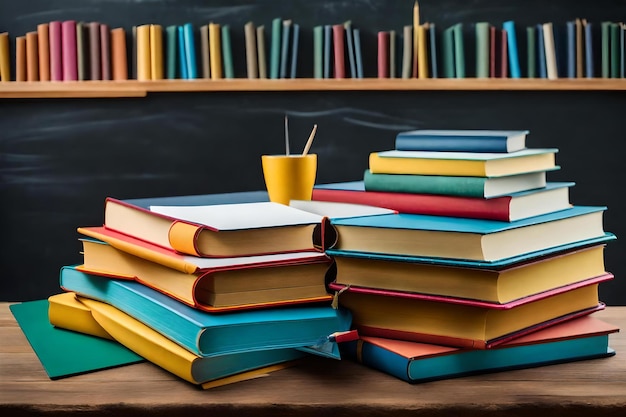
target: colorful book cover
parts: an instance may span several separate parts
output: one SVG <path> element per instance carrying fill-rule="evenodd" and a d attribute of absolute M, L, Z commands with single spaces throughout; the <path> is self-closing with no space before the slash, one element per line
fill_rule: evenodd
<path fill-rule="evenodd" d="M 230 25 L 222 25 L 221 30 L 222 51 L 223 59 L 224 74 L 224 78 L 230 79 L 234 78 L 233 56 L 231 40 L 230 29 Z"/>
<path fill-rule="evenodd" d="M 465 48 L 463 34 L 463 23 L 458 23 L 453 26 L 454 50 L 455 78 L 466 78 L 465 57 Z"/>
<path fill-rule="evenodd" d="M 290 39 L 291 34 L 292 20 L 283 20 L 282 24 L 281 41 L 280 65 L 279 78 L 287 78 L 288 74 L 288 68 L 290 51 L 289 44 L 290 46 L 291 37 Z"/>
<path fill-rule="evenodd" d="M 187 72 L 187 78 L 192 79 L 198 78 L 197 72 L 196 55 L 196 50 L 194 36 L 194 29 L 192 23 L 185 23 L 183 26 L 183 32 L 185 47 L 186 66 Z"/>
<path fill-rule="evenodd" d="M 361 79 L 364 77 L 363 70 L 362 49 L 361 44 L 360 29 L 354 27 L 353 32 L 353 38 L 354 44 L 355 58 L 357 77 Z"/>
<path fill-rule="evenodd" d="M 429 61 L 431 65 L 431 78 L 439 78 L 438 53 L 439 48 L 437 31 L 436 30 L 436 23 L 429 23 L 428 31 L 429 43 Z"/>
<path fill-rule="evenodd" d="M 179 59 L 178 57 L 179 66 L 180 70 L 179 71 L 181 79 L 189 79 L 188 68 L 188 63 L 187 59 L 185 39 L 183 26 L 178 25 L 177 28 L 178 49 L 178 53 Z"/>
<path fill-rule="evenodd" d="M 177 29 L 176 25 L 170 25 L 166 27 L 166 79 L 176 79 L 178 74 L 177 73 L 177 69 L 178 53 L 177 48 L 178 44 L 177 35 Z"/>
<path fill-rule="evenodd" d="M 298 59 L 299 41 L 300 28 L 299 24 L 293 24 L 292 44 L 291 51 L 290 78 L 296 78 L 297 76 Z"/>
<path fill-rule="evenodd" d="M 270 79 L 277 79 L 280 77 L 281 61 L 280 63 L 281 53 L 281 39 L 282 41 L 281 33 L 283 22 L 281 18 L 274 18 L 272 21 L 271 44 L 270 45 Z"/>
<path fill-rule="evenodd" d="M 324 25 L 324 78 L 326 79 L 331 78 L 331 71 L 332 49 L 332 29 L 331 25 Z"/>
<path fill-rule="evenodd" d="M 101 66 L 101 76 L 102 80 L 112 80 L 111 67 L 111 33 L 110 29 L 108 25 L 103 23 L 104 24 L 100 24 L 100 48 L 101 60 L 100 58 Z M 159 32 L 154 34 L 155 39 L 160 39 L 161 34 L 159 30 Z M 160 50 L 157 50 L 152 53 L 154 54 L 158 54 Z M 153 37 L 151 34 L 151 40 Z"/>
<path fill-rule="evenodd" d="M 150 72 L 152 80 L 160 80 L 164 78 L 163 55 L 163 41 L 162 26 L 157 24 L 150 24 Z"/>
<path fill-rule="evenodd" d="M 594 48 L 595 44 L 593 38 L 594 37 L 593 30 L 594 27 L 592 22 L 587 22 L 586 19 L 583 23 L 584 32 L 585 68 L 585 76 L 588 78 L 594 78 L 595 76 L 594 72 L 595 62 L 595 52 Z"/>
<path fill-rule="evenodd" d="M 519 53 L 517 43 L 517 36 L 516 29 L 514 21 L 507 21 L 503 23 L 503 27 L 507 33 L 507 47 L 509 63 L 510 74 L 511 78 L 521 78 L 521 73 L 519 59 Z"/>
<path fill-rule="evenodd" d="M 313 77 L 316 79 L 320 79 L 324 78 L 323 75 L 323 37 L 323 26 L 319 25 L 313 28 L 313 40 L 314 44 L 313 51 L 313 60 L 314 64 L 313 73 Z"/>
<path fill-rule="evenodd" d="M 477 22 L 475 25 L 476 53 L 476 78 L 489 78 L 489 22 Z"/>
<path fill-rule="evenodd" d="M 543 28 L 544 27 L 540 24 L 536 26 L 537 32 L 537 52 L 538 72 L 539 78 L 547 78 L 547 66 L 545 49 L 545 45 Z"/>
<path fill-rule="evenodd" d="M 354 34 L 351 21 L 347 21 L 344 23 L 344 27 L 346 35 L 346 41 L 348 58 L 351 78 L 358 78 L 357 74 L 356 65 L 355 53 L 354 38 Z"/>
<path fill-rule="evenodd" d="M 215 80 L 223 78 L 222 45 L 221 36 L 221 28 L 220 24 L 214 23 L 209 23 L 209 46 L 210 68 L 211 79 Z"/>
<path fill-rule="evenodd" d="M 345 48 L 345 27 L 341 24 L 332 25 L 333 47 L 333 54 L 334 70 L 333 77 L 337 79 L 342 79 L 346 77 Z"/>
<path fill-rule="evenodd" d="M 537 46 L 536 31 L 534 26 L 527 26 L 526 29 L 526 35 L 527 57 L 527 78 L 537 78 Z"/>
<path fill-rule="evenodd" d="M 67 20 L 62 22 L 62 28 L 61 32 L 62 42 L 63 80 L 66 81 L 76 81 L 78 78 L 77 60 L 76 27 L 76 21 L 72 20 Z"/>
<path fill-rule="evenodd" d="M 395 150 L 430 151 L 479 152 L 515 152 L 526 148 L 525 140 L 530 131 L 526 130 L 456 130 L 434 129 L 420 129 L 400 132 L 396 135 L 395 144 Z M 488 71 L 487 66 L 483 70 Z"/>

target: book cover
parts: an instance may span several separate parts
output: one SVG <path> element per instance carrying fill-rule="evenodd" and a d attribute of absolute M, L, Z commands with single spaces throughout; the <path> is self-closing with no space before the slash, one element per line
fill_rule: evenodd
<path fill-rule="evenodd" d="M 215 80 L 223 78 L 222 47 L 221 34 L 221 28 L 220 24 L 214 23 L 209 23 L 209 45 L 210 67 L 211 79 Z"/>
<path fill-rule="evenodd" d="M 396 45 L 397 39 L 395 30 L 388 31 L 389 35 L 389 44 L 388 51 L 389 68 L 388 70 L 389 78 L 396 78 Z"/>
<path fill-rule="evenodd" d="M 226 24 L 221 26 L 221 32 L 222 50 L 223 60 L 224 78 L 230 79 L 234 78 L 233 55 L 231 40 L 230 30 L 230 26 Z"/>
<path fill-rule="evenodd" d="M 264 79 L 268 78 L 267 75 L 266 42 L 265 35 L 265 29 L 264 25 L 259 25 L 256 29 L 257 55 L 258 53 L 258 64 L 259 78 Z"/>
<path fill-rule="evenodd" d="M 345 48 L 345 30 L 343 24 L 336 24 L 332 25 L 333 47 L 333 57 L 334 67 L 333 78 L 342 79 L 346 77 Z"/>
<path fill-rule="evenodd" d="M 137 81 L 137 51 L 138 53 L 137 46 L 137 26 L 133 25 L 131 28 L 130 60 L 130 78 Z"/>
<path fill-rule="evenodd" d="M 454 31 L 454 26 L 450 26 L 443 31 L 442 53 L 443 67 L 444 78 L 456 78 L 455 50 Z"/>
<path fill-rule="evenodd" d="M 354 35 L 353 29 L 351 21 L 346 21 L 344 24 L 344 28 L 346 36 L 346 41 L 348 58 L 350 73 L 351 78 L 358 78 L 356 66 L 355 52 Z"/>
<path fill-rule="evenodd" d="M 27 67 L 26 44 L 26 36 L 17 36 L 15 40 L 16 44 L 15 49 L 15 60 L 16 74 L 15 81 L 27 81 Z"/>
<path fill-rule="evenodd" d="M 248 79 L 254 79 L 259 78 L 258 63 L 256 32 L 256 28 L 253 22 L 249 21 L 244 26 L 245 49 L 246 53 L 246 74 Z M 207 43 L 207 52 L 208 50 L 208 41 Z M 208 34 L 208 27 L 207 29 L 207 36 Z M 209 78 L 207 75 L 205 78 Z"/>
<path fill-rule="evenodd" d="M 288 19 L 282 22 L 281 40 L 280 63 L 279 78 L 287 78 L 288 65 L 289 61 L 290 50 L 289 46 L 291 33 L 292 21 Z"/>
<path fill-rule="evenodd" d="M 611 22 L 609 29 L 610 38 L 609 45 L 610 66 L 609 77 L 612 78 L 620 78 L 620 56 L 622 52 L 620 52 L 620 43 L 619 38 L 620 34 L 620 27 L 619 23 Z"/>
<path fill-rule="evenodd" d="M 11 81 L 11 64 L 9 42 L 9 36 L 7 32 L 2 32 L 4 33 L 0 33 L 0 81 L 6 82 Z"/>
<path fill-rule="evenodd" d="M 576 78 L 576 29 L 574 21 L 566 21 L 566 41 L 567 49 L 566 47 L 567 67 L 567 78 Z"/>
<path fill-rule="evenodd" d="M 454 54 L 455 76 L 457 78 L 466 78 L 465 57 L 465 48 L 463 34 L 463 23 L 458 23 L 453 26 L 452 33 L 454 40 Z"/>
<path fill-rule="evenodd" d="M 103 23 L 104 24 L 100 24 L 100 48 L 101 60 L 100 58 L 101 66 L 101 80 L 112 80 L 111 71 L 111 48 L 110 29 L 108 25 Z M 160 37 L 160 31 L 159 34 Z"/>
<path fill-rule="evenodd" d="M 582 78 L 584 75 L 584 57 L 583 28 L 582 19 L 578 18 L 574 19 L 575 33 L 575 44 L 576 66 L 576 78 Z"/>
<path fill-rule="evenodd" d="M 328 305 L 252 310 L 233 313 L 213 314 L 189 307 L 163 294 L 137 282 L 111 279 L 81 272 L 74 267 L 66 266 L 61 269 L 60 278 L 61 288 L 84 297 L 107 303 L 150 327 L 191 352 L 204 357 L 213 357 L 228 354 L 287 348 L 315 348 L 319 354 L 325 354 L 330 357 L 337 357 L 337 347 L 334 336 L 335 332 L 344 332 L 350 330 L 351 318 L 350 312 L 344 309 L 336 309 Z"/>
<path fill-rule="evenodd" d="M 520 67 L 518 46 L 516 29 L 514 21 L 509 20 L 503 23 L 503 27 L 506 31 L 507 35 L 507 47 L 509 64 L 510 74 L 511 78 L 521 78 L 521 71 Z"/>
<path fill-rule="evenodd" d="M 151 80 L 151 65 L 150 30 L 150 24 L 146 24 L 137 26 L 137 80 L 142 81 L 146 81 Z"/>
<path fill-rule="evenodd" d="M 493 349 L 483 350 L 462 349 L 445 346 L 364 336 L 358 340 L 342 344 L 341 349 L 347 357 L 410 383 L 418 383 L 485 373 L 498 372 L 598 358 L 609 357 L 615 355 L 615 351 L 609 347 L 609 335 L 618 331 L 618 327 L 589 316 L 583 316 L 518 338 Z"/>
<path fill-rule="evenodd" d="M 184 35 L 184 30 L 182 26 L 178 25 L 176 28 L 177 35 L 178 49 L 177 47 L 178 53 L 179 71 L 181 79 L 189 79 L 187 63 L 186 48 L 185 40 Z"/>
<path fill-rule="evenodd" d="M 333 56 L 332 47 L 332 29 L 331 25 L 324 25 L 324 62 L 323 73 L 325 79 L 331 78 L 332 54 Z"/>
<path fill-rule="evenodd" d="M 318 79 L 323 79 L 323 46 L 324 42 L 323 25 L 318 25 L 313 28 L 313 78 Z"/>
<path fill-rule="evenodd" d="M 499 50 L 499 54 L 498 77 L 503 78 L 508 78 L 510 73 L 509 66 L 509 62 L 508 37 L 506 29 L 501 29 L 498 31 L 500 39 L 498 43 Z"/>
<path fill-rule="evenodd" d="M 88 22 L 89 30 L 89 50 L 90 56 L 89 55 L 90 80 L 102 80 L 101 65 L 101 56 L 100 26 L 100 22 Z"/>
<path fill-rule="evenodd" d="M 379 31 L 377 34 L 378 43 L 377 58 L 377 66 L 378 70 L 377 72 L 378 78 L 389 78 L 389 31 Z"/>
<path fill-rule="evenodd" d="M 329 258 L 318 252 L 311 252 L 229 258 L 209 258 L 195 259 L 161 251 L 157 247 L 124 236 L 107 233 L 106 229 L 100 228 L 91 229 L 79 228 L 80 233 L 103 240 L 82 239 L 83 251 L 83 264 L 77 267 L 82 271 L 115 279 L 135 280 L 167 295 L 189 306 L 209 312 L 222 312 L 274 307 L 298 304 L 331 302 L 325 287 L 325 276 L 330 264 Z M 196 268 L 189 272 L 169 267 L 175 262 L 182 263 L 188 269 Z"/>
<path fill-rule="evenodd" d="M 543 25 L 539 24 L 536 26 L 537 30 L 537 54 L 538 70 L 538 74 L 539 78 L 547 78 L 547 65 L 545 47 L 544 33 L 543 29 Z"/>
<path fill-rule="evenodd" d="M 34 351 L 49 378 L 53 380 L 145 361 L 142 357 L 113 341 L 56 327 L 51 324 L 48 317 L 49 303 L 47 299 L 10 304 L 9 308 Z"/>
<path fill-rule="evenodd" d="M 319 184 L 314 187 L 312 194 L 312 201 L 330 201 L 369 205 L 391 209 L 400 213 L 438 215 L 453 217 L 478 218 L 505 221 L 512 221 L 565 209 L 571 207 L 569 195 L 569 189 L 575 184 L 571 182 L 548 182 L 544 187 L 488 199 L 475 197 L 455 196 L 447 194 L 428 194 L 397 191 L 393 192 L 366 190 L 364 181 L 355 181 L 325 184 Z"/>
<path fill-rule="evenodd" d="M 283 22 L 281 18 L 277 17 L 272 20 L 271 38 L 270 49 L 270 72 L 269 70 L 270 79 L 278 79 L 280 76 L 280 72 L 281 64 L 280 60 L 281 56 L 281 39 L 282 41 L 281 33 Z"/>
<path fill-rule="evenodd" d="M 515 152 L 526 148 L 526 138 L 529 133 L 529 130 L 449 130 L 426 129 L 399 132 L 395 138 L 395 150 L 424 151 L 484 152 L 490 153 L 499 152 Z M 485 66 L 485 74 L 488 74 L 488 70 Z"/>
<path fill-rule="evenodd" d="M 51 21 L 49 24 L 50 56 L 50 69 L 51 81 L 63 81 L 63 63 L 62 52 L 61 21 Z"/>
<path fill-rule="evenodd" d="M 124 28 L 119 27 L 111 29 L 111 48 L 112 70 L 112 80 L 128 80 L 128 66 L 126 38 L 126 33 Z"/>
<path fill-rule="evenodd" d="M 405 25 L 403 28 L 403 40 L 402 47 L 403 51 L 402 58 L 402 67 L 401 78 L 406 79 L 411 78 L 412 68 L 412 48 L 413 27 L 410 25 Z"/>
<path fill-rule="evenodd" d="M 88 80 L 90 75 L 89 65 L 88 65 L 90 58 L 88 45 L 89 39 L 89 28 L 87 22 L 76 22 L 77 55 L 77 71 L 78 81 Z"/>
<path fill-rule="evenodd" d="M 534 26 L 526 26 L 526 36 L 527 58 L 527 78 L 537 78 L 537 46 L 536 31 Z"/>
<path fill-rule="evenodd" d="M 507 153 L 453 152 L 419 151 L 410 151 L 394 150 L 370 153 L 369 162 L 369 169 L 373 173 L 464 176 L 474 176 L 493 177 L 556 169 L 555 155 L 559 151 L 554 148 L 533 148 Z"/>
<path fill-rule="evenodd" d="M 542 24 L 543 32 L 544 47 L 546 58 L 547 79 L 558 79 L 559 70 L 557 60 L 555 45 L 554 31 L 552 22 Z"/>
<path fill-rule="evenodd" d="M 50 50 L 49 27 L 49 23 L 42 23 L 37 25 L 38 41 L 38 49 L 39 75 L 40 81 L 50 81 Z M 0 67 L 0 80 L 2 71 Z M 0 58 L 0 66 L 2 60 Z M 2 55 L 0 51 L 0 56 Z"/>
<path fill-rule="evenodd" d="M 290 78 L 296 78 L 297 75 L 298 59 L 299 40 L 300 28 L 299 24 L 293 24 L 292 44 L 291 51 Z"/>
<path fill-rule="evenodd" d="M 429 23 L 428 29 L 429 49 L 428 48 L 429 56 L 429 61 L 431 65 L 431 78 L 439 78 L 438 51 L 440 47 L 438 41 L 438 37 L 435 23 Z"/>
<path fill-rule="evenodd" d="M 204 25 L 200 26 L 200 40 L 201 62 L 202 78 L 210 79 L 210 61 L 209 30 L 209 24 Z"/>
<path fill-rule="evenodd" d="M 177 36 L 177 25 L 168 25 L 166 28 L 166 71 L 165 75 L 167 79 L 175 79 L 178 77 L 177 70 L 178 54 L 177 47 L 178 43 Z"/>
<path fill-rule="evenodd" d="M 428 53 L 427 32 L 426 25 L 422 24 L 417 27 L 418 35 L 417 39 L 418 39 L 417 51 L 418 55 L 418 78 L 422 79 L 429 78 L 429 70 Z"/>
<path fill-rule="evenodd" d="M 196 55 L 196 51 L 194 35 L 194 26 L 190 23 L 185 23 L 183 26 L 183 32 L 185 47 L 185 53 L 188 79 L 194 79 L 198 78 L 197 72 Z"/>
<path fill-rule="evenodd" d="M 384 215 L 356 217 L 344 219 L 330 219 L 331 224 L 340 238 L 333 248 L 347 251 L 482 261 L 497 261 L 588 239 L 600 238 L 605 235 L 602 224 L 603 214 L 606 208 L 597 206 L 573 206 L 572 208 L 511 222 L 504 222 L 488 220 L 400 213 Z"/>
<path fill-rule="evenodd" d="M 360 336 L 372 336 L 474 349 L 490 349 L 521 336 L 579 317 L 586 316 L 605 307 L 598 299 L 598 283 L 593 283 L 585 286 L 521 304 L 508 309 L 499 309 L 440 301 L 400 297 L 390 292 L 376 294 L 357 292 L 350 287 L 338 294 L 339 305 L 350 310 L 353 316 L 353 327 Z"/>
<path fill-rule="evenodd" d="M 150 24 L 150 35 L 149 39 L 150 45 L 150 79 L 155 80 L 159 80 L 164 79 L 163 40 L 162 26 L 157 24 Z"/>
<path fill-rule="evenodd" d="M 364 77 L 363 70 L 363 66 L 362 51 L 361 42 L 360 29 L 354 27 L 353 32 L 353 36 L 355 55 L 355 61 L 356 65 L 357 77 L 361 79 Z"/>
<path fill-rule="evenodd" d="M 87 336 L 91 329 L 98 329 L 95 339 L 106 337 L 121 349 L 126 348 L 158 366 L 191 383 L 207 388 L 222 385 L 230 381 L 229 377 L 237 376 L 234 381 L 249 379 L 259 373 L 253 371 L 258 370 L 265 373 L 283 368 L 279 367 L 267 367 L 293 361 L 304 357 L 306 353 L 293 349 L 276 349 L 251 352 L 246 352 L 207 358 L 193 354 L 139 321 L 111 306 L 101 302 L 77 296 L 73 293 L 62 293 L 50 297 L 50 322 L 56 327 Z M 84 328 L 87 324 L 91 328 Z"/>
<path fill-rule="evenodd" d="M 38 42 L 38 36 L 36 31 L 26 32 L 25 38 L 26 48 L 26 59 L 27 81 L 39 81 Z"/>
<path fill-rule="evenodd" d="M 61 34 L 62 40 L 63 81 L 77 81 L 77 60 L 76 37 L 76 22 L 73 20 L 67 20 L 62 22 Z"/>
<path fill-rule="evenodd" d="M 476 78 L 489 78 L 489 22 L 477 22 L 475 25 L 476 57 Z"/>
<path fill-rule="evenodd" d="M 585 55 L 584 64 L 585 62 L 585 74 L 586 78 L 594 78 L 595 56 L 595 52 L 594 48 L 595 44 L 593 38 L 593 27 L 594 29 L 593 23 L 583 20 L 584 45 Z"/>

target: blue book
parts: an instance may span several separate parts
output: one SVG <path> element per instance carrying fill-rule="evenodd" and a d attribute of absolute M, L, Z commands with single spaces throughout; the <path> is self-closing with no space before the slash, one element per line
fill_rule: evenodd
<path fill-rule="evenodd" d="M 187 78 L 192 79 L 197 79 L 196 52 L 195 43 L 194 39 L 193 26 L 190 22 L 183 25 L 183 29 L 185 46 L 185 52 L 187 67 Z"/>
<path fill-rule="evenodd" d="M 460 260 L 493 263 L 591 239 L 605 237 L 602 221 L 606 206 L 574 206 L 568 209 L 511 222 L 414 214 L 388 214 L 337 219 L 330 219 L 330 223 L 337 235 L 341 237 L 331 249 L 346 251 Z"/>
<path fill-rule="evenodd" d="M 187 58 L 185 40 L 183 26 L 177 26 L 178 38 L 178 48 L 180 69 L 181 79 L 189 79 L 188 73 Z"/>
<path fill-rule="evenodd" d="M 432 130 L 423 129 L 397 133 L 395 144 L 395 149 L 413 151 L 445 151 L 468 152 L 493 152 L 500 153 L 513 152 L 524 149 L 528 130 Z"/>
<path fill-rule="evenodd" d="M 410 383 L 417 383 L 463 376 L 550 365 L 580 360 L 613 356 L 616 352 L 609 347 L 609 335 L 618 331 L 617 327 L 592 317 L 586 316 L 540 330 L 505 343 L 495 349 L 467 349 L 374 337 L 363 336 L 361 340 L 342 344 L 341 348 L 346 357 Z"/>
<path fill-rule="evenodd" d="M 357 78 L 363 78 L 363 71 L 362 54 L 361 49 L 360 30 L 356 28 L 353 31 L 354 48 L 355 54 L 355 61 L 357 76 Z"/>
<path fill-rule="evenodd" d="M 586 78 L 594 78 L 594 64 L 595 66 L 594 57 L 594 52 L 593 31 L 592 33 L 593 24 L 590 22 L 586 22 L 584 25 L 584 31 L 585 43 L 584 41 L 585 49 L 585 60 Z"/>
<path fill-rule="evenodd" d="M 429 23 L 429 49 L 431 69 L 431 78 L 439 78 L 438 72 L 437 53 L 438 48 L 437 45 L 437 38 L 436 27 L 435 23 Z"/>
<path fill-rule="evenodd" d="M 338 349 L 334 337 L 334 333 L 348 331 L 351 323 L 351 313 L 344 309 L 335 309 L 329 305 L 313 305 L 308 307 L 263 309 L 221 314 L 210 314 L 185 305 L 140 283 L 113 279 L 85 273 L 72 266 L 66 266 L 61 269 L 60 278 L 61 288 L 85 297 L 109 304 L 150 327 L 191 352 L 203 357 L 212 357 L 222 355 L 273 349 L 292 348 L 301 348 L 307 351 L 330 357 L 338 358 Z"/>
<path fill-rule="evenodd" d="M 291 28 L 292 24 L 291 19 L 283 21 L 281 44 L 282 43 L 281 49 L 280 66 L 279 78 L 287 78 L 287 71 L 289 51 L 290 35 Z"/>
<path fill-rule="evenodd" d="M 537 27 L 537 36 L 538 46 L 537 51 L 538 55 L 537 59 L 539 71 L 539 78 L 547 78 L 547 66 L 545 48 L 545 42 L 543 32 L 543 27 L 540 23 L 535 27 Z"/>
<path fill-rule="evenodd" d="M 349 22 L 344 23 L 348 56 L 350 69 L 352 78 L 357 78 L 356 66 L 354 45 L 353 34 L 352 26 L 350 20 Z"/>
<path fill-rule="evenodd" d="M 330 74 L 331 66 L 331 59 L 332 37 L 332 29 L 331 25 L 324 25 L 324 52 L 323 50 L 324 57 L 324 78 L 331 78 L 331 72 Z"/>
<path fill-rule="evenodd" d="M 515 27 L 515 23 L 512 21 L 507 21 L 503 23 L 503 27 L 507 33 L 507 46 L 509 62 L 509 72 L 512 78 L 520 78 L 521 76 L 517 43 L 517 39 Z"/>
<path fill-rule="evenodd" d="M 230 26 L 226 24 L 221 26 L 221 37 L 222 55 L 223 59 L 222 60 L 224 71 L 224 78 L 229 79 L 234 78 L 233 56 L 232 49 L 230 31 Z"/>
<path fill-rule="evenodd" d="M 567 41 L 567 78 L 576 78 L 576 44 L 575 21 L 567 21 L 566 24 L 566 29 L 567 33 L 566 37 Z"/>
<path fill-rule="evenodd" d="M 299 39 L 299 30 L 300 32 L 299 24 L 293 24 L 293 33 L 291 53 L 292 53 L 291 59 L 290 74 L 290 78 L 296 78 L 297 74 L 297 67 Z"/>

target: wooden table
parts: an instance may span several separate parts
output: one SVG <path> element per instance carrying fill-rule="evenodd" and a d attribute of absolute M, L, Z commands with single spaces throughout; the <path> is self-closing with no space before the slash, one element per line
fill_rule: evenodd
<path fill-rule="evenodd" d="M 347 360 L 337 361 L 312 357 L 298 366 L 278 371 L 265 377 L 203 391 L 147 362 L 53 381 L 47 376 L 8 308 L 8 303 L 0 303 L 0 416 L 46 415 L 81 416 L 107 415 L 119 417 L 135 415 L 222 417 L 227 415 L 246 416 L 394 416 L 531 416 L 535 417 L 586 416 L 626 416 L 626 307 L 610 307 L 593 315 L 619 326 L 623 331 L 610 336 L 610 345 L 618 352 L 614 357 L 521 370 L 488 374 L 413 385 Z"/>

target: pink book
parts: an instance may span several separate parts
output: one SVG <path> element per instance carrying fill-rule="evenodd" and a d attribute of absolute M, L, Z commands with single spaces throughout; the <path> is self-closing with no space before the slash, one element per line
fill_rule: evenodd
<path fill-rule="evenodd" d="M 101 73 L 101 80 L 111 80 L 111 62 L 110 55 L 111 57 L 110 39 L 110 35 L 109 26 L 105 24 L 100 24 L 100 51 Z"/>
<path fill-rule="evenodd" d="M 345 65 L 345 29 L 342 24 L 332 25 L 333 33 L 334 59 L 334 78 L 338 78 L 340 79 L 345 78 L 345 74 L 346 70 Z"/>
<path fill-rule="evenodd" d="M 49 23 L 50 60 L 50 75 L 52 81 L 63 81 L 62 48 L 62 25 L 60 21 L 53 21 Z"/>
<path fill-rule="evenodd" d="M 383 31 L 378 31 L 378 78 L 389 78 L 389 32 Z"/>
<path fill-rule="evenodd" d="M 75 81 L 78 79 L 77 58 L 76 26 L 76 22 L 72 20 L 62 21 L 61 41 L 62 43 L 63 81 Z"/>

